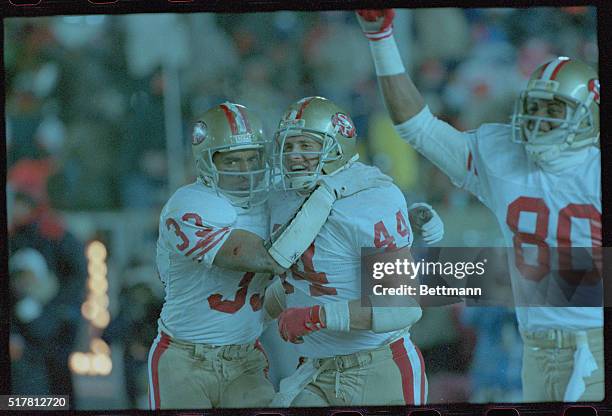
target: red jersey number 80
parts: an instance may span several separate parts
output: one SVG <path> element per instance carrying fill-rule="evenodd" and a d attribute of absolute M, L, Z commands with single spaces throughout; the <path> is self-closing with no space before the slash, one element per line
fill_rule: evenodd
<path fill-rule="evenodd" d="M 601 246 L 602 242 L 601 221 L 601 213 L 591 204 L 569 204 L 558 212 L 558 216 L 556 236 L 559 259 L 558 273 L 570 284 L 579 284 L 584 275 L 587 283 L 594 283 L 600 278 L 596 268 L 601 270 Z M 513 243 L 516 267 L 527 280 L 540 281 L 551 272 L 550 255 L 550 246 L 546 242 L 546 238 L 549 234 L 549 224 L 550 210 L 542 198 L 525 197 L 521 196 L 508 205 L 506 222 L 513 234 Z M 594 262 L 592 271 L 585 276 L 583 270 L 572 270 L 571 248 L 572 248 L 571 236 L 572 218 L 589 219 L 592 251 Z M 536 223 L 534 232 L 523 232 L 518 230 L 520 215 L 524 212 L 529 212 L 536 215 Z M 530 265 L 525 262 L 523 251 L 523 244 L 530 244 L 538 247 L 537 265 Z"/>

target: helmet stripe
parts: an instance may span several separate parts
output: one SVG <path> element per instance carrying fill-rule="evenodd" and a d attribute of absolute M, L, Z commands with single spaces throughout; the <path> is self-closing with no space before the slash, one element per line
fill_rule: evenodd
<path fill-rule="evenodd" d="M 535 78 L 540 79 L 541 79 L 544 72 L 544 71 L 548 65 L 544 65 L 540 67 L 537 74 Z"/>
<path fill-rule="evenodd" d="M 228 103 L 224 103 L 220 105 L 221 109 L 223 110 L 228 121 L 229 122 L 231 131 L 233 135 L 238 134 L 238 127 L 236 122 L 235 113 L 231 109 L 229 106 L 232 105 Z"/>
<path fill-rule="evenodd" d="M 540 79 L 545 80 L 554 80 L 558 74 L 560 70 L 565 64 L 569 62 L 569 58 L 563 57 L 559 57 L 548 64 L 545 68 Z"/>
<path fill-rule="evenodd" d="M 228 102 L 221 104 L 221 106 L 229 123 L 231 128 L 232 134 L 240 134 L 247 133 L 251 132 L 251 127 L 246 113 L 243 107 Z"/>
<path fill-rule="evenodd" d="M 314 98 L 315 97 L 310 97 L 302 100 L 301 99 L 301 104 L 297 114 L 295 118 L 297 119 L 301 119 L 302 114 L 304 110 Z"/>
<path fill-rule="evenodd" d="M 550 79 L 553 80 L 555 80 L 561 68 L 571 60 L 567 59 L 559 63 L 559 64 L 555 69 L 552 74 Z"/>
<path fill-rule="evenodd" d="M 240 114 L 240 119 L 242 122 L 244 126 L 244 131 L 247 132 L 252 132 L 249 120 L 244 108 L 245 107 L 236 106 L 237 109 Z"/>

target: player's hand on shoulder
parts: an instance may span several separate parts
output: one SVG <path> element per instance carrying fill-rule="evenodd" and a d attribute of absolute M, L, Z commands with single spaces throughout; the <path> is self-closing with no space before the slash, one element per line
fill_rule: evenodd
<path fill-rule="evenodd" d="M 370 40 L 374 41 L 386 38 L 392 34 L 392 25 L 395 14 L 393 9 L 361 9 L 356 11 L 357 19 L 366 37 Z"/>
<path fill-rule="evenodd" d="M 416 233 L 420 234 L 426 244 L 430 245 L 441 241 L 444 235 L 444 223 L 436 211 L 431 205 L 424 203 L 414 203 L 409 208 L 409 214 L 411 225 Z"/>
<path fill-rule="evenodd" d="M 371 188 L 388 186 L 394 183 L 392 178 L 384 174 L 377 168 L 361 164 L 357 164 L 336 172 L 330 175 L 322 175 L 318 182 L 320 186 L 324 186 L 338 199 L 346 198 L 364 190 Z"/>

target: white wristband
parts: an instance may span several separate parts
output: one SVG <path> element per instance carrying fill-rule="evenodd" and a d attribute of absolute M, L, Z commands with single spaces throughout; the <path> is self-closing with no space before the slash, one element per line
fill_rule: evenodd
<path fill-rule="evenodd" d="M 400 74 L 406 72 L 393 35 L 379 40 L 369 42 L 377 76 L 388 76 Z"/>
<path fill-rule="evenodd" d="M 336 302 L 328 303 L 322 306 L 325 310 L 325 324 L 327 329 L 346 332 L 350 331 L 350 317 L 348 301 L 340 301 Z"/>

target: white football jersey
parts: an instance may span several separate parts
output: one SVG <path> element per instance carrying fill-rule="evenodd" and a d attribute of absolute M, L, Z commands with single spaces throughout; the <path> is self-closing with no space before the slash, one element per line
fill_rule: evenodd
<path fill-rule="evenodd" d="M 287 299 L 287 307 L 302 307 L 339 301 L 361 299 L 360 257 L 362 247 L 404 247 L 412 244 L 413 237 L 409 222 L 406 201 L 400 190 L 394 184 L 386 187 L 371 188 L 335 202 L 328 219 L 311 245 L 287 274 L 286 282 L 290 284 Z M 295 345 L 301 356 L 320 358 L 347 354 L 379 347 L 399 337 L 402 331 L 377 334 L 369 330 L 352 330 L 348 332 L 341 332 L 324 329 L 304 336 L 304 343 Z M 273 229 L 288 221 L 306 198 L 295 192 L 279 192 L 273 194 L 270 200 L 271 219 L 270 224 Z"/>
<path fill-rule="evenodd" d="M 471 192 L 493 211 L 497 218 L 507 246 L 513 248 L 508 257 L 516 304 L 528 299 L 542 301 L 547 300 L 561 306 L 573 304 L 568 300 L 575 296 L 589 297 L 602 296 L 601 283 L 589 287 L 581 286 L 576 293 L 564 292 L 571 277 L 568 272 L 553 272 L 563 269 L 572 262 L 571 253 L 557 253 L 556 247 L 600 247 L 602 243 L 601 226 L 601 165 L 599 148 L 589 147 L 587 159 L 572 171 L 554 175 L 537 167 L 528 159 L 523 145 L 511 141 L 511 126 L 500 124 L 485 124 L 478 129 L 464 134 L 467 139 L 469 152 L 464 167 L 468 171 L 462 187 Z M 527 330 L 565 329 L 576 330 L 603 326 L 603 309 L 598 307 L 516 307 L 520 328 Z"/>
<path fill-rule="evenodd" d="M 209 187 L 197 181 L 177 190 L 163 208 L 160 217 L 156 259 L 159 275 L 165 287 L 165 300 L 161 314 L 163 325 L 179 340 L 217 345 L 240 344 L 252 342 L 261 334 L 263 322 L 261 311 L 263 294 L 269 279 L 268 275 L 241 272 L 222 269 L 212 264 L 215 256 L 233 229 L 242 229 L 255 233 L 263 239 L 267 238 L 268 227 L 267 214 L 264 206 L 246 210 L 235 207 Z"/>

